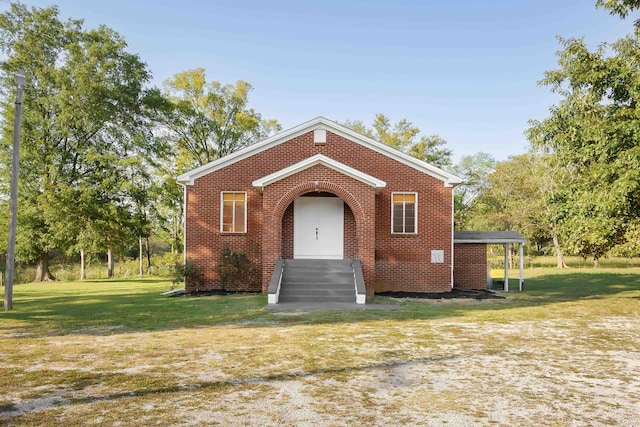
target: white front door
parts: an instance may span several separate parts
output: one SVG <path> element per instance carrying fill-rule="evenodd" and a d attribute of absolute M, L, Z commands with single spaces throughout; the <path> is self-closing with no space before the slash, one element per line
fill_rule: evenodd
<path fill-rule="evenodd" d="M 294 258 L 343 259 L 344 239 L 344 201 L 337 197 L 299 197 L 294 202 Z"/>

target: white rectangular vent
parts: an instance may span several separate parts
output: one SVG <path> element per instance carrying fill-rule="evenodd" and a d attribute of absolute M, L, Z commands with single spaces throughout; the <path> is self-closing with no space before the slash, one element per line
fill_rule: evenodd
<path fill-rule="evenodd" d="M 327 143 L 326 142 L 326 130 L 324 129 L 315 129 L 314 132 L 314 143 L 319 144 Z"/>

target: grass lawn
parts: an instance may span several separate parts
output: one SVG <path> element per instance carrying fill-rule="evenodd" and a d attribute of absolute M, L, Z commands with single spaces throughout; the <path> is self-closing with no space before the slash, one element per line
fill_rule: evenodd
<path fill-rule="evenodd" d="M 610 269 L 572 269 L 564 273 L 548 268 L 527 269 L 525 293 L 511 292 L 506 300 L 394 300 L 376 296 L 372 302 L 400 304 L 402 310 L 316 311 L 265 311 L 266 295 L 252 295 L 165 298 L 159 294 L 169 289 L 169 281 L 154 279 L 97 281 L 17 285 L 14 289 L 14 310 L 0 314 L 0 425 L 282 425 L 287 426 L 396 425 L 640 425 L 640 267 Z"/>

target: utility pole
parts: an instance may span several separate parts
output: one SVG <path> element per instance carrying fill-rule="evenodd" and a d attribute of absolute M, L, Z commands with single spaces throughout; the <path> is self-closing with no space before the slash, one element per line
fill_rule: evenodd
<path fill-rule="evenodd" d="M 4 309 L 7 311 L 13 308 L 12 298 L 15 260 L 15 251 L 17 220 L 17 202 L 19 167 L 20 143 L 20 137 L 22 113 L 22 103 L 23 91 L 26 81 L 24 70 L 20 68 L 15 77 L 15 81 L 17 89 L 14 116 L 14 133 L 12 159 L 11 174 L 10 201 L 9 236 L 6 263 L 6 279 L 4 301 Z"/>

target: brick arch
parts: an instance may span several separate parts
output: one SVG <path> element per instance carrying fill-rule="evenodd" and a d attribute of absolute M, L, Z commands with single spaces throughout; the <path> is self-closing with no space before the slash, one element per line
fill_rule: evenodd
<path fill-rule="evenodd" d="M 375 231 L 375 209 L 374 200 L 369 198 L 374 196 L 373 188 L 363 201 L 355 197 L 353 193 L 342 186 L 330 181 L 305 180 L 287 189 L 280 189 L 284 194 L 273 201 L 272 207 L 268 207 L 269 201 L 265 207 L 264 216 L 264 228 L 262 245 L 263 255 L 263 261 L 262 265 L 263 275 L 262 279 L 263 291 L 266 293 L 277 258 L 282 256 L 282 222 L 284 214 L 289 205 L 298 197 L 306 193 L 317 190 L 331 193 L 339 197 L 348 205 L 352 212 L 356 223 L 356 234 L 359 258 L 361 259 L 368 294 L 373 294 L 373 281 L 375 274 L 375 259 L 374 255 Z M 265 189 L 265 195 L 269 192 L 277 189 Z"/>
<path fill-rule="evenodd" d="M 356 226 L 357 230 L 361 230 L 361 225 L 364 219 L 364 211 L 359 201 L 349 192 L 343 188 L 331 182 L 323 181 L 308 181 L 297 185 L 288 191 L 283 197 L 279 199 L 273 211 L 273 215 L 274 221 L 281 223 L 284 214 L 289 205 L 298 197 L 309 192 L 318 190 L 331 193 L 341 198 L 349 207 L 353 213 L 356 221 Z"/>

